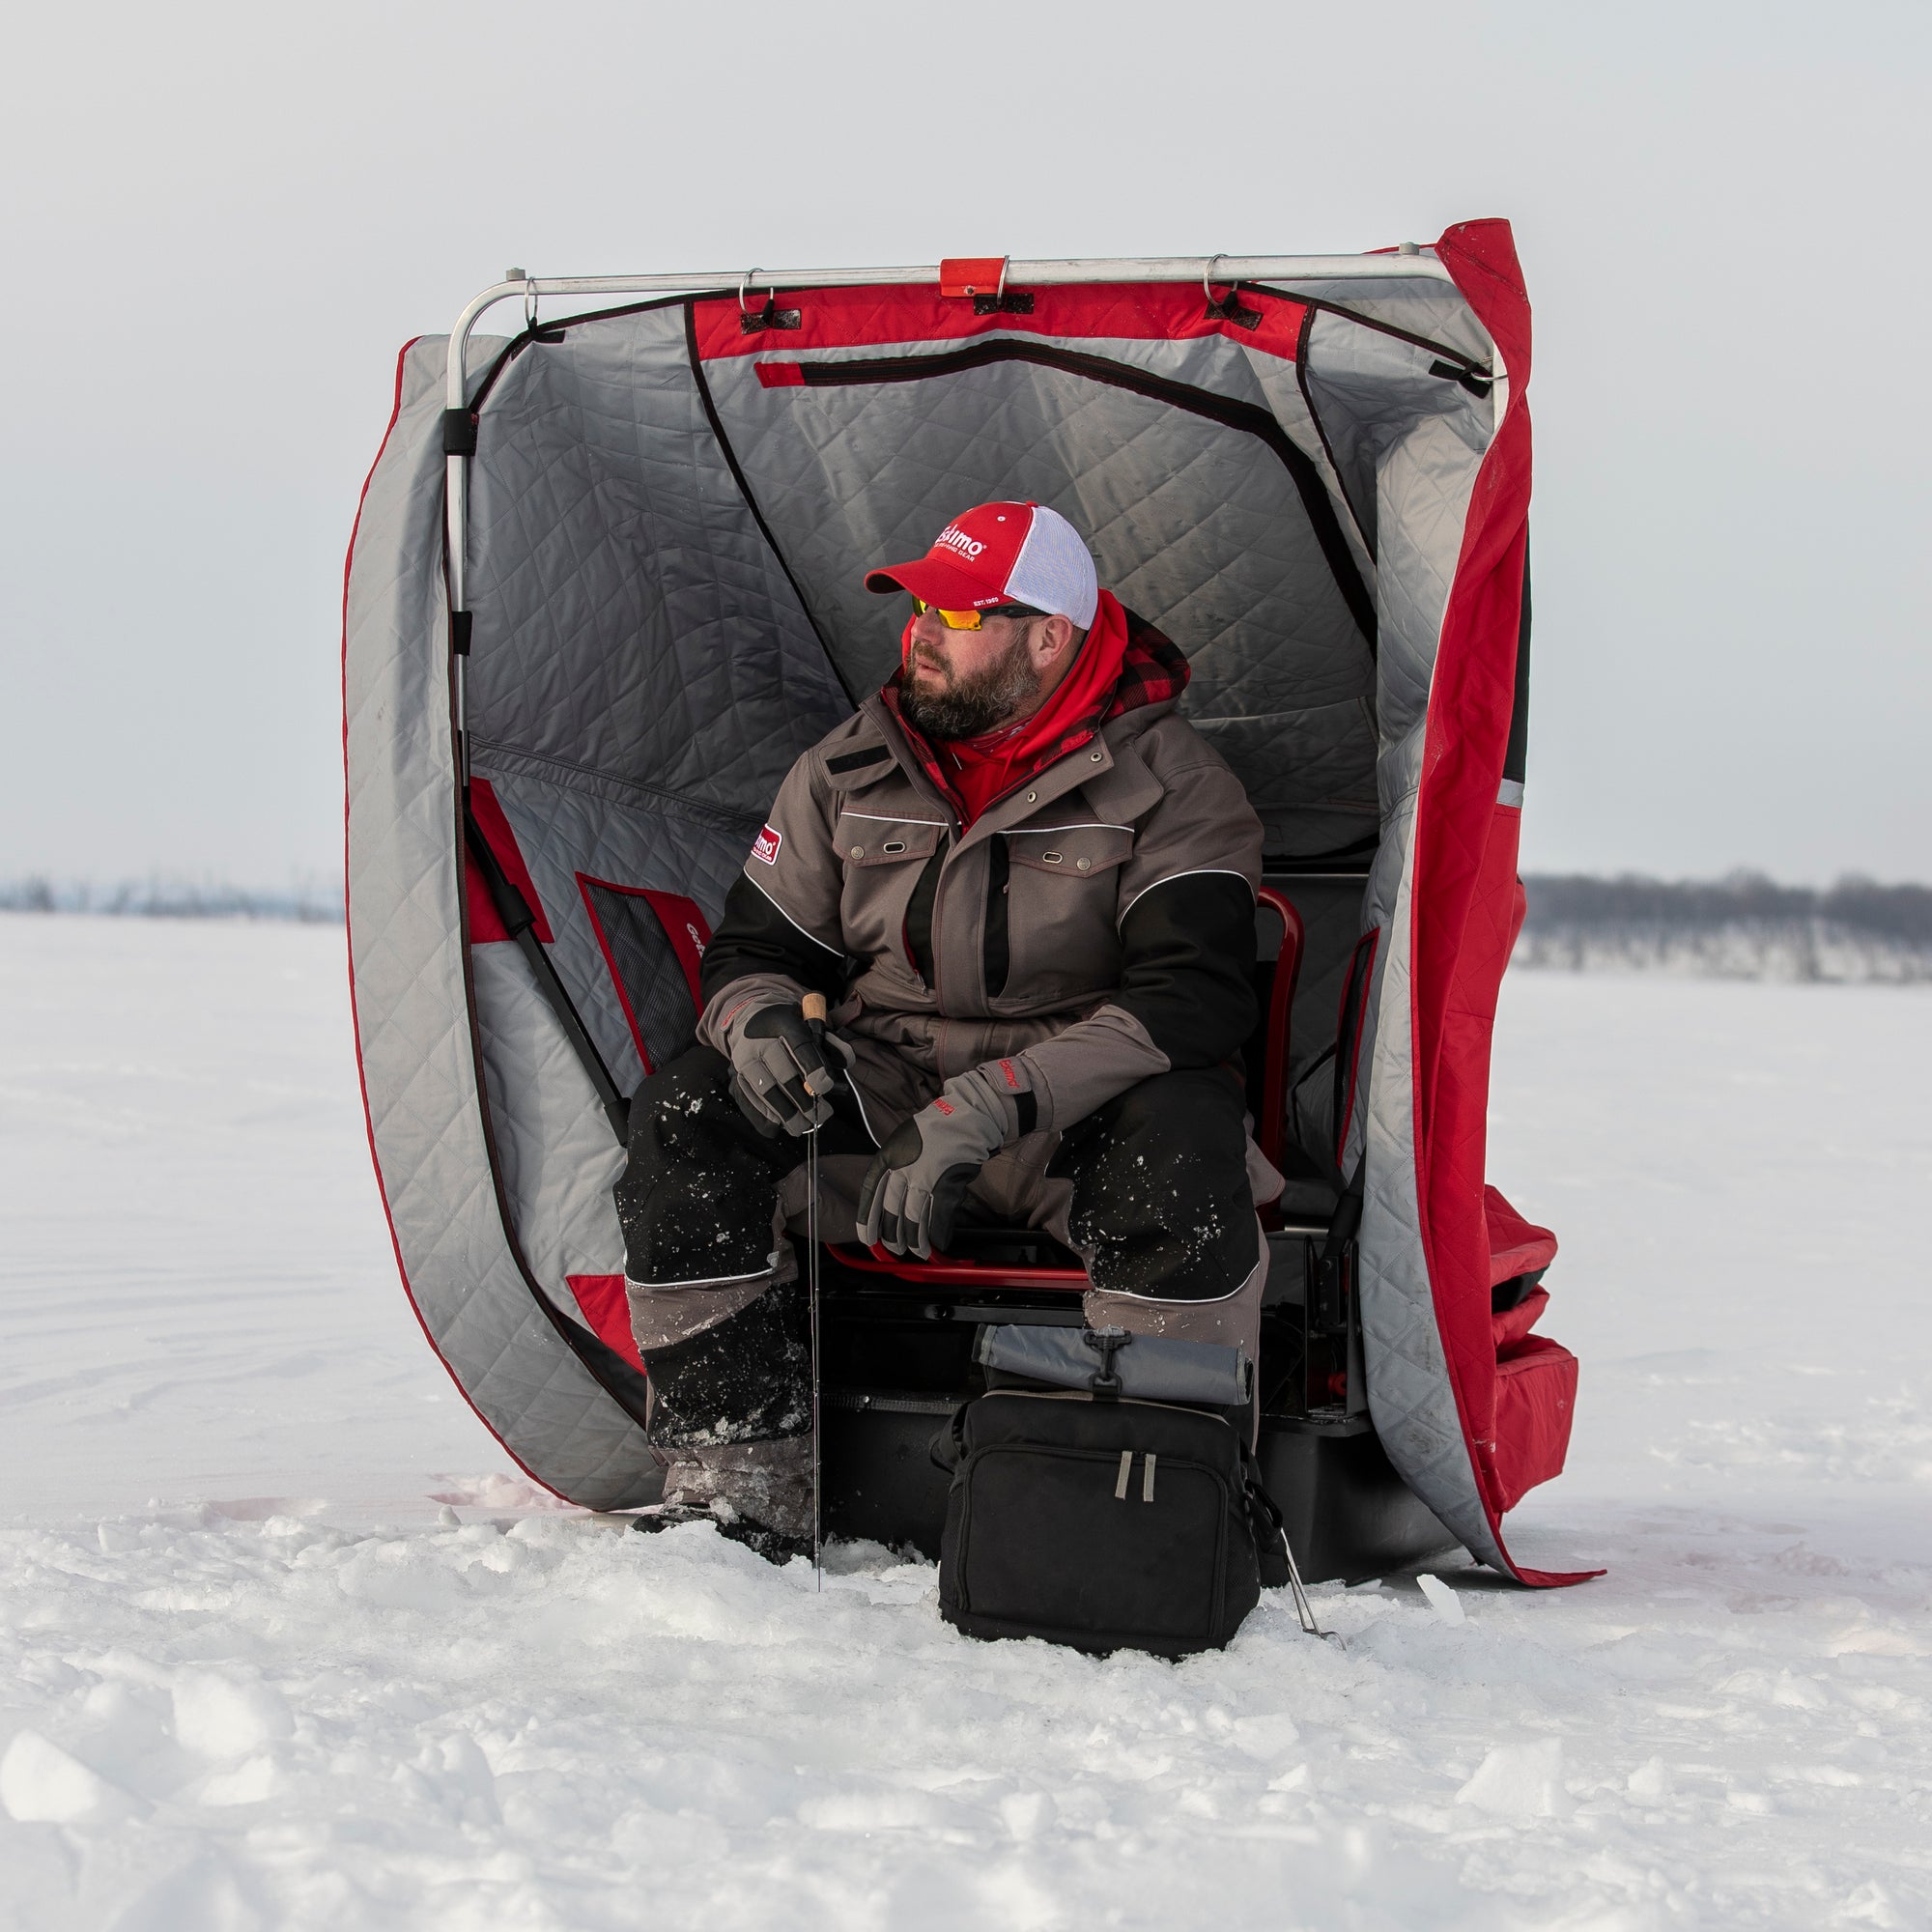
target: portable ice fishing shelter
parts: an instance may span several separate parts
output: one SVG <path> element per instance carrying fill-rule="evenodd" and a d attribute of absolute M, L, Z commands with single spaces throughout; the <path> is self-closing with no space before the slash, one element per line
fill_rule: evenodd
<path fill-rule="evenodd" d="M 399 357 L 393 416 L 366 486 L 346 568 L 344 669 L 350 962 L 371 1141 L 405 1284 L 431 1341 L 483 1420 L 534 1478 L 582 1505 L 623 1509 L 654 1494 L 639 1366 L 624 1324 L 612 1121 L 643 1070 L 690 1041 L 700 950 L 782 774 L 896 664 L 898 618 L 861 588 L 868 564 L 920 552 L 957 507 L 996 496 L 1047 501 L 1091 538 L 1104 582 L 1190 654 L 1185 711 L 1241 776 L 1266 829 L 1267 874 L 1305 926 L 1287 1061 L 1267 1083 L 1258 1131 L 1294 1172 L 1274 1236 L 1283 1279 L 1348 1235 L 1350 1327 L 1328 1383 L 1412 1493 L 1479 1558 L 1531 1582 L 1503 1547 L 1501 1516 L 1563 1463 L 1577 1364 L 1530 1329 L 1554 1244 L 1484 1184 L 1490 1020 L 1522 907 L 1515 870 L 1526 724 L 1529 310 L 1506 223 L 1456 226 L 1432 246 L 1351 257 L 946 264 L 932 268 L 530 280 L 516 270 Z M 502 300 L 526 306 L 514 339 L 476 337 L 477 318 Z M 557 297 L 623 304 L 553 318 Z M 1300 1428 L 1336 1418 L 1297 1396 Z"/>

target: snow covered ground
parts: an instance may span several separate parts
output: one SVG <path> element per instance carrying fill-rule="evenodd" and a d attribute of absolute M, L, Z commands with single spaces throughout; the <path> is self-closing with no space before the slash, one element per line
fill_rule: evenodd
<path fill-rule="evenodd" d="M 1548 1326 L 1585 1365 L 1572 1471 L 1511 1519 L 1527 1561 L 1609 1565 L 1602 1581 L 1534 1598 L 1463 1572 L 1315 1597 L 1347 1647 L 1313 1643 L 1268 1600 L 1228 1653 L 1175 1665 L 960 1640 L 936 1621 L 931 1570 L 848 1548 L 823 1593 L 696 1528 L 646 1540 L 534 1497 L 441 1376 L 400 1295 L 364 1150 L 335 930 L 0 915 L 0 1926 L 195 1932 L 260 1928 L 1003 1927 L 1620 1928 L 1932 1926 L 1932 1274 L 1923 1259 L 1932 1165 L 1932 997 L 1921 990 L 1517 975 L 1499 1022 L 1492 1174 L 1520 1208 L 1563 1236 Z"/>

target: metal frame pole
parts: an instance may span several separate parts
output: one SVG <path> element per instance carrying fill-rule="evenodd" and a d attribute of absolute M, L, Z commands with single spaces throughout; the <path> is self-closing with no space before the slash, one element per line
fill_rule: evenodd
<path fill-rule="evenodd" d="M 1006 281 L 1017 287 L 1065 285 L 1088 282 L 1199 282 L 1208 270 L 1221 282 L 1434 280 L 1452 284 L 1448 270 L 1432 253 L 1405 250 L 1376 255 L 1290 256 L 1014 260 L 1007 265 Z M 736 289 L 746 278 L 742 270 L 654 274 L 505 279 L 480 292 L 460 311 L 449 339 L 445 406 L 457 410 L 465 405 L 465 355 L 469 336 L 482 314 L 501 300 L 557 296 L 645 296 Z M 897 267 L 757 270 L 756 279 L 766 289 L 882 286 L 940 282 L 939 264 Z"/>

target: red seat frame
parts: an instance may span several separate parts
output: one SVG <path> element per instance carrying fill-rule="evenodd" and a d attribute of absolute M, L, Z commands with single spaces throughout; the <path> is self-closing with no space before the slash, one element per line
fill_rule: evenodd
<path fill-rule="evenodd" d="M 1293 902 L 1280 889 L 1264 884 L 1258 891 L 1258 903 L 1275 913 L 1284 926 L 1265 1015 L 1262 1114 L 1256 1129 L 1256 1143 L 1269 1162 L 1279 1167 L 1285 1140 L 1292 1013 L 1305 936 L 1303 923 Z M 938 1255 L 927 1261 L 896 1256 L 879 1245 L 833 1244 L 830 1250 L 841 1264 L 858 1272 L 889 1275 L 906 1283 L 945 1287 L 990 1287 L 1041 1288 L 1079 1293 L 1089 1285 L 1085 1269 L 1055 1266 L 1015 1266 Z"/>

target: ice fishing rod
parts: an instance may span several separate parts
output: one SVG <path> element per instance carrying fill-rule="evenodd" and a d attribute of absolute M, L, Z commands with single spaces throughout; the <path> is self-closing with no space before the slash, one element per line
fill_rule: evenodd
<path fill-rule="evenodd" d="M 811 1539 L 815 1592 L 823 1593 L 822 1483 L 822 1455 L 820 1435 L 820 1259 L 819 1229 L 820 1200 L 818 1128 L 815 1124 L 807 1131 L 808 1202 L 807 1207 L 807 1264 L 811 1396 L 812 1525 Z M 807 992 L 802 999 L 802 1013 L 822 1054 L 828 1012 L 826 997 L 819 992 Z"/>

